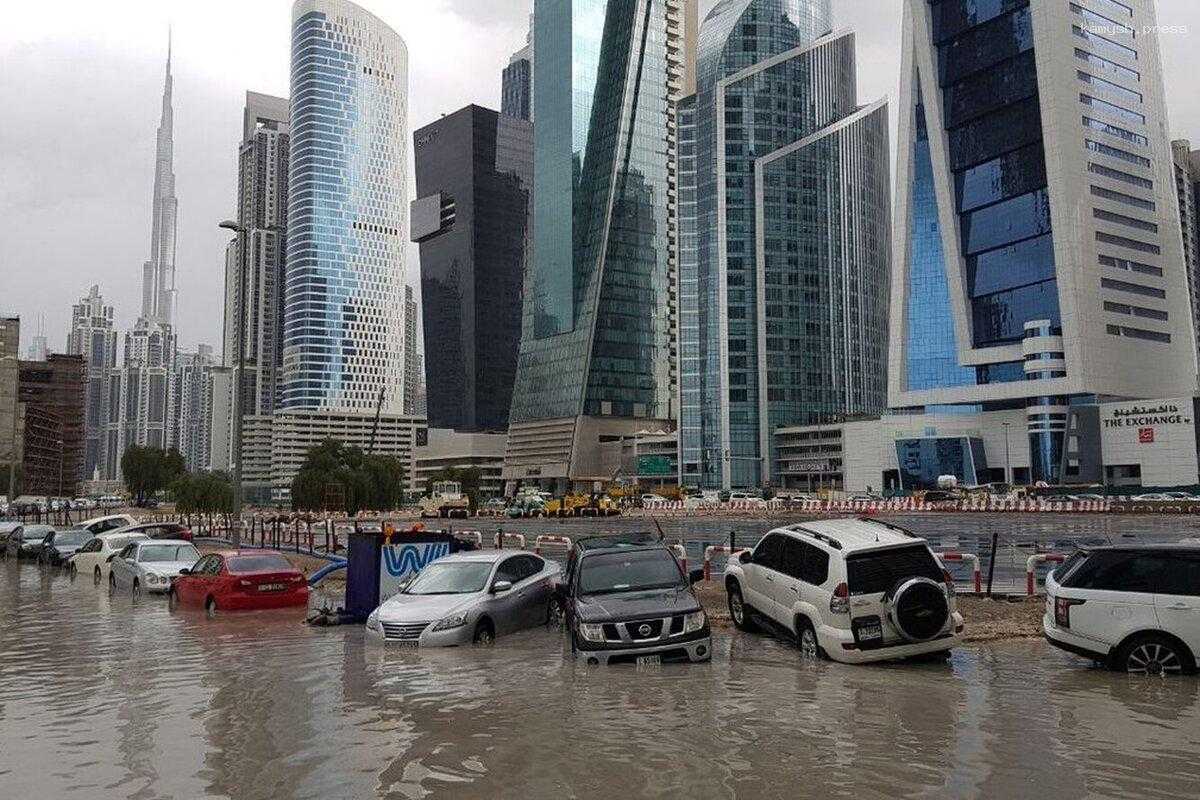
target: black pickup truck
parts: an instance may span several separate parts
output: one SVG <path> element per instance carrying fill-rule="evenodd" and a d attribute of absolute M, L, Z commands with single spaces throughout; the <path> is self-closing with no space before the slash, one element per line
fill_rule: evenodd
<path fill-rule="evenodd" d="M 702 569 L 687 575 L 670 549 L 652 533 L 583 537 L 575 541 L 569 554 L 566 573 L 558 591 L 573 655 L 591 665 L 622 663 L 649 665 L 667 662 L 699 662 L 711 659 L 710 629 L 703 609 L 690 586 L 702 577 Z"/>

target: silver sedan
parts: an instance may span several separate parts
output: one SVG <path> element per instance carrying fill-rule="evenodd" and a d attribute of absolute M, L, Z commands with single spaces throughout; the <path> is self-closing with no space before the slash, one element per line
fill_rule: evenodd
<path fill-rule="evenodd" d="M 454 553 L 429 564 L 395 595 L 370 614 L 366 626 L 369 637 L 383 642 L 417 646 L 453 646 L 463 644 L 491 644 L 497 636 L 546 623 L 555 610 L 555 592 L 561 573 L 559 565 L 530 552 L 502 550 Z"/>

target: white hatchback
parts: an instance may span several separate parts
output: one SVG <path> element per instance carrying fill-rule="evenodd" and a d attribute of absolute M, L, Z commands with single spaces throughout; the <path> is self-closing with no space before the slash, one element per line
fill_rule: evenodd
<path fill-rule="evenodd" d="M 962 642 L 963 617 L 957 612 L 953 582 L 939 564 L 926 542 L 904 529 L 877 520 L 835 519 L 806 522 L 772 530 L 750 551 L 742 551 L 730 559 L 725 576 L 730 613 L 738 629 L 751 630 L 760 621 L 794 635 L 805 655 L 855 663 L 946 653 Z"/>
<path fill-rule="evenodd" d="M 1140 674 L 1163 675 L 1196 671 L 1200 643 L 1200 546 L 1190 543 L 1154 545 L 1099 547 L 1078 551 L 1047 577 L 1043 630 L 1049 643 L 1117 670 Z"/>

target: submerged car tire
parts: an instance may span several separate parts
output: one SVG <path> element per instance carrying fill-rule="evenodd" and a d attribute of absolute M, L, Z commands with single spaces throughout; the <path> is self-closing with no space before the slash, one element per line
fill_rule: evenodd
<path fill-rule="evenodd" d="M 216 616 L 218 609 L 216 599 L 210 596 L 205 600 L 205 609 L 206 613 L 210 618 Z"/>
<path fill-rule="evenodd" d="M 730 614 L 736 628 L 742 631 L 751 632 L 757 630 L 757 626 L 752 619 L 753 609 L 746 604 L 739 584 L 734 580 L 729 583 L 727 590 L 727 602 Z"/>
<path fill-rule="evenodd" d="M 135 578 L 132 584 L 131 589 L 131 595 L 132 599 L 136 600 L 140 599 L 142 592 L 139 579 Z"/>
<path fill-rule="evenodd" d="M 103 580 L 101 571 L 98 566 L 94 568 L 93 575 L 94 586 L 99 586 Z"/>
<path fill-rule="evenodd" d="M 114 595 L 116 591 L 116 581 L 115 576 L 110 570 L 108 583 L 109 585 L 109 592 L 110 596 Z"/>
<path fill-rule="evenodd" d="M 494 644 L 495 636 L 493 626 L 487 619 L 479 621 L 475 628 L 473 636 L 473 644 L 480 646 L 490 646 Z"/>
<path fill-rule="evenodd" d="M 560 602 L 555 598 L 551 598 L 547 604 L 546 622 L 546 626 L 552 628 L 557 628 L 561 627 L 565 616 Z"/>
<path fill-rule="evenodd" d="M 173 586 L 168 592 L 168 610 L 172 612 L 178 610 L 180 603 L 179 598 Z"/>
<path fill-rule="evenodd" d="M 1194 659 L 1181 644 L 1169 637 L 1160 634 L 1148 633 L 1133 637 L 1120 648 L 1115 657 L 1113 665 L 1117 670 L 1133 674 L 1161 676 L 1189 673 L 1195 670 Z"/>
<path fill-rule="evenodd" d="M 827 656 L 819 644 L 813 624 L 807 619 L 802 617 L 797 619 L 796 626 L 797 643 L 802 656 L 807 659 L 814 660 L 821 660 Z"/>
<path fill-rule="evenodd" d="M 78 577 L 78 569 L 76 564 L 72 561 L 66 568 L 66 570 L 72 582 Z"/>

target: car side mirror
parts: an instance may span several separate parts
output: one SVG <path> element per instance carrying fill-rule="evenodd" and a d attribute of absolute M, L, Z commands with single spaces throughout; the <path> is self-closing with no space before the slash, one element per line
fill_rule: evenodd
<path fill-rule="evenodd" d="M 494 594 L 499 594 L 512 590 L 512 582 L 504 580 L 499 580 L 494 582 L 491 588 L 491 592 Z"/>
<path fill-rule="evenodd" d="M 107 563 L 111 563 L 119 557 L 119 554 L 111 554 L 106 560 Z"/>
<path fill-rule="evenodd" d="M 704 570 L 701 568 L 697 569 L 694 569 L 689 572 L 689 582 L 693 585 L 702 582 L 704 579 Z"/>
<path fill-rule="evenodd" d="M 745 564 L 749 564 L 753 562 L 753 552 L 749 550 L 743 550 L 738 555 L 738 559 L 740 563 Z"/>
<path fill-rule="evenodd" d="M 178 574 L 181 575 L 186 575 L 191 573 L 191 569 L 186 567 L 180 569 Z"/>

